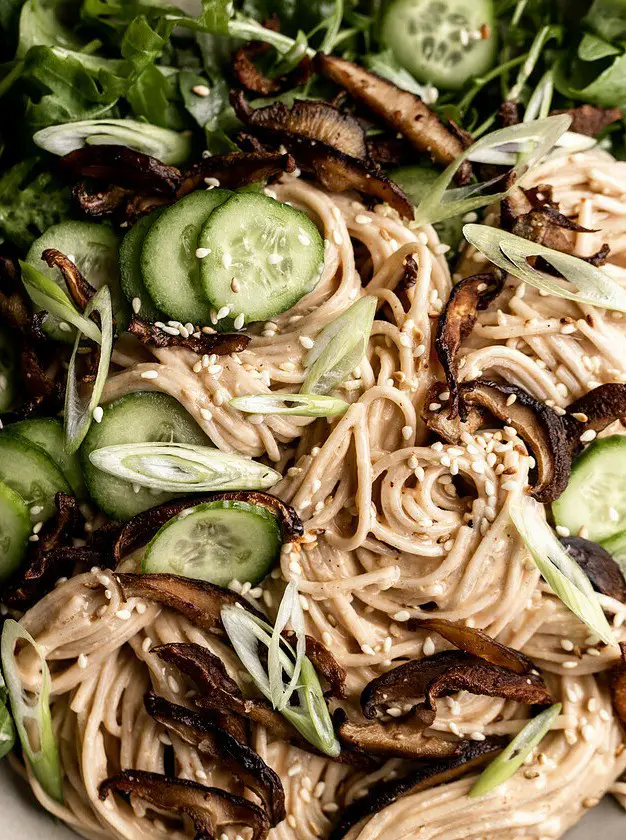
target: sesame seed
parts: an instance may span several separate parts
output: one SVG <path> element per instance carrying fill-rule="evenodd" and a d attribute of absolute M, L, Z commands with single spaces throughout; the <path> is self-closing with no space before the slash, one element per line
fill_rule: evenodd
<path fill-rule="evenodd" d="M 425 640 L 423 644 L 423 655 L 427 657 L 432 656 L 435 652 L 435 645 L 433 641 L 429 635 Z"/>
<path fill-rule="evenodd" d="M 30 513 L 34 516 L 35 516 L 39 514 L 43 511 L 43 506 L 39 505 L 35 505 L 30 508 Z"/>
<path fill-rule="evenodd" d="M 298 235 L 298 240 L 303 246 L 307 246 L 311 244 L 311 241 L 309 236 L 302 232 L 301 231 Z"/>
<path fill-rule="evenodd" d="M 159 375 L 157 370 L 148 370 L 141 372 L 140 377 L 147 380 L 152 380 L 158 378 L 158 374 Z"/>
<path fill-rule="evenodd" d="M 413 434 L 413 427 L 409 425 L 406 425 L 402 427 L 402 437 L 406 440 L 410 439 Z"/>
<path fill-rule="evenodd" d="M 195 251 L 195 256 L 200 259 L 204 258 L 210 254 L 211 253 L 211 249 L 200 247 L 198 247 Z"/>
<path fill-rule="evenodd" d="M 357 214 L 355 217 L 355 223 L 362 225 L 367 225 L 372 223 L 372 219 L 368 216 L 363 214 Z"/>
<path fill-rule="evenodd" d="M 366 654 L 367 655 L 371 656 L 375 655 L 375 652 L 371 645 L 367 644 L 362 644 L 361 647 L 362 652 Z"/>
<path fill-rule="evenodd" d="M 200 408 L 200 413 L 203 418 L 209 422 L 212 418 L 212 412 L 208 409 L 204 408 Z"/>
<path fill-rule="evenodd" d="M 121 620 L 129 620 L 131 617 L 131 611 L 127 609 L 121 609 L 117 611 L 116 610 L 115 616 Z"/>
<path fill-rule="evenodd" d="M 67 322 L 63 321 L 59 322 L 59 327 L 62 331 L 66 332 L 70 332 L 72 328 L 71 327 Z"/>
<path fill-rule="evenodd" d="M 475 741 L 482 741 L 486 740 L 486 736 L 481 732 L 479 731 L 475 731 L 470 734 L 470 738 Z"/>
<path fill-rule="evenodd" d="M 572 641 L 568 639 L 562 639 L 560 644 L 561 644 L 562 649 L 568 652 L 569 652 L 573 651 L 574 647 L 574 645 Z"/>
<path fill-rule="evenodd" d="M 138 297 L 134 297 L 132 300 L 132 307 L 134 314 L 138 314 L 141 308 L 141 299 Z"/>
<path fill-rule="evenodd" d="M 78 656 L 77 663 L 79 668 L 83 670 L 87 668 L 88 664 L 88 656 L 83 653 L 82 653 Z"/>
<path fill-rule="evenodd" d="M 570 536 L 570 531 L 567 527 L 559 525 L 557 525 L 555 529 L 558 535 L 563 537 L 567 537 Z"/>
<path fill-rule="evenodd" d="M 588 429 L 580 435 L 579 440 L 584 443 L 592 441 L 596 438 L 597 434 L 594 430 Z"/>
<path fill-rule="evenodd" d="M 198 96 L 202 97 L 206 97 L 209 95 L 210 91 L 207 86 L 202 84 L 198 84 L 191 88 L 192 92 Z"/>
<path fill-rule="evenodd" d="M 243 312 L 235 317 L 233 325 L 236 330 L 239 330 L 243 328 L 245 320 L 245 316 Z"/>
<path fill-rule="evenodd" d="M 220 186 L 220 182 L 217 178 L 208 176 L 210 177 L 204 177 L 204 182 L 207 186 L 211 188 L 215 188 Z"/>
<path fill-rule="evenodd" d="M 506 401 L 506 405 L 509 406 L 513 405 L 517 399 L 517 395 L 513 393 L 508 396 Z"/>
<path fill-rule="evenodd" d="M 150 637 L 146 637 L 143 641 L 141 646 L 142 652 L 146 653 L 149 651 L 152 646 L 153 642 L 151 638 Z"/>
<path fill-rule="evenodd" d="M 299 341 L 302 346 L 306 349 L 311 349 L 314 345 L 314 341 L 308 336 L 304 335 L 299 337 Z"/>
<path fill-rule="evenodd" d="M 578 662 L 575 660 L 567 660 L 561 663 L 563 668 L 570 669 L 574 669 L 578 667 Z"/>
<path fill-rule="evenodd" d="M 393 615 L 393 619 L 396 621 L 403 622 L 408 621 L 411 617 L 409 612 L 406 610 L 402 610 Z"/>
<path fill-rule="evenodd" d="M 309 803 L 311 802 L 311 793 L 305 788 L 301 788 L 299 792 L 300 797 L 304 802 Z"/>
<path fill-rule="evenodd" d="M 584 413 L 580 412 L 576 412 L 571 415 L 574 419 L 584 423 L 588 422 L 588 416 Z"/>

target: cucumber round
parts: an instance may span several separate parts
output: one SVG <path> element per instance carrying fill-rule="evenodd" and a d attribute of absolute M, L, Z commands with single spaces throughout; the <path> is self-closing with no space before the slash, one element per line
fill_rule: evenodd
<path fill-rule="evenodd" d="M 90 496 L 103 512 L 118 521 L 124 521 L 149 508 L 162 503 L 180 494 L 153 491 L 147 488 L 134 488 L 130 482 L 120 479 L 100 470 L 92 464 L 89 458 L 90 453 L 103 447 L 118 444 L 148 442 L 172 442 L 199 445 L 213 445 L 191 416 L 174 398 L 166 394 L 147 392 L 136 392 L 120 398 L 105 406 L 101 423 L 93 423 L 79 451 L 83 473 Z"/>
<path fill-rule="evenodd" d="M 391 179 L 401 187 L 416 207 L 428 193 L 434 183 L 442 173 L 433 167 L 418 166 L 404 166 L 391 170 L 388 174 Z M 440 240 L 451 247 L 450 255 L 454 257 L 462 238 L 462 228 L 464 223 L 461 216 L 456 216 L 435 223 L 433 226 L 437 232 Z"/>
<path fill-rule="evenodd" d="M 159 310 L 153 303 L 145 286 L 141 270 L 141 254 L 146 236 L 152 225 L 163 212 L 163 208 L 157 208 L 149 214 L 140 218 L 125 235 L 120 246 L 119 256 L 120 270 L 120 279 L 122 290 L 131 306 L 134 299 L 139 299 L 141 304 L 136 314 L 141 318 L 151 321 L 157 320 L 162 316 Z"/>
<path fill-rule="evenodd" d="M 611 554 L 620 567 L 622 571 L 626 573 L 626 529 L 615 534 L 601 543 L 602 547 Z"/>
<path fill-rule="evenodd" d="M 552 508 L 556 524 L 568 528 L 571 534 L 577 534 L 583 525 L 587 530 L 589 540 L 602 543 L 626 528 L 626 436 L 614 435 L 593 442 L 573 463 L 569 484 L 560 498 L 553 503 Z"/>
<path fill-rule="evenodd" d="M 198 245 L 210 252 L 201 259 L 200 272 L 205 294 L 215 311 L 228 307 L 228 315 L 218 321 L 218 329 L 231 329 L 236 318 L 243 313 L 245 323 L 268 319 L 290 308 L 316 285 L 320 278 L 324 260 L 323 240 L 316 226 L 304 213 L 264 195 L 247 193 L 234 196 L 210 215 L 200 234 Z"/>
<path fill-rule="evenodd" d="M 66 285 L 61 273 L 57 268 L 48 266 L 41 258 L 42 251 L 51 248 L 57 249 L 73 261 L 86 279 L 96 290 L 107 284 L 111 293 L 113 312 L 119 332 L 128 324 L 128 309 L 120 288 L 118 264 L 118 238 L 114 231 L 106 225 L 80 221 L 67 221 L 52 226 L 30 246 L 26 261 L 48 276 L 62 289 L 67 292 Z M 64 329 L 60 326 L 61 320 L 49 314 L 41 324 L 44 331 L 54 339 L 73 343 L 76 332 L 74 328 Z"/>
<path fill-rule="evenodd" d="M 261 581 L 278 561 L 281 544 L 280 530 L 275 517 L 264 507 L 239 501 L 216 501 L 198 505 L 185 511 L 165 524 L 148 545 L 142 561 L 142 571 L 146 573 L 162 572 L 210 582 L 225 587 L 234 579 L 255 584 Z"/>
<path fill-rule="evenodd" d="M 87 494 L 80 466 L 80 462 L 77 454 L 68 454 L 65 447 L 65 436 L 63 426 L 60 420 L 56 418 L 37 418 L 21 421 L 10 426 L 10 431 L 14 432 L 43 448 L 65 476 L 78 500 L 83 500 Z"/>
<path fill-rule="evenodd" d="M 494 10 L 492 0 L 395 0 L 388 7 L 382 26 L 382 40 L 393 53 L 398 61 L 420 82 L 429 83 L 444 89 L 455 90 L 463 86 L 468 79 L 481 75 L 492 66 L 496 53 Z M 480 32 L 486 32 L 488 37 L 482 38 Z"/>
<path fill-rule="evenodd" d="M 203 295 L 200 280 L 200 260 L 196 255 L 200 231 L 213 210 L 233 195 L 230 191 L 214 189 L 207 191 L 198 191 L 190 194 L 165 210 L 150 228 L 144 240 L 140 262 L 144 283 L 154 304 L 171 318 L 195 324 L 210 324 L 211 307 Z"/>
<path fill-rule="evenodd" d="M 0 582 L 9 578 L 19 566 L 26 552 L 32 525 L 27 506 L 21 496 L 4 483 L 0 482 Z"/>
<path fill-rule="evenodd" d="M 21 496 L 28 508 L 33 522 L 44 521 L 51 517 L 56 511 L 54 500 L 57 492 L 72 493 L 71 488 L 66 478 L 45 449 L 9 429 L 0 432 L 0 480 Z"/>
<path fill-rule="evenodd" d="M 19 391 L 18 378 L 18 361 L 17 348 L 14 337 L 7 332 L 3 330 L 0 333 L 0 412 L 6 412 L 13 408 Z"/>

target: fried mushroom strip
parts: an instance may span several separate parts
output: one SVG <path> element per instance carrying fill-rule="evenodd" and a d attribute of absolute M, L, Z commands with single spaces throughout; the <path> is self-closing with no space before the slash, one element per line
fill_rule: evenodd
<path fill-rule="evenodd" d="M 181 335 L 171 335 L 134 315 L 126 330 L 136 336 L 143 345 L 159 348 L 177 346 L 184 347 L 199 355 L 209 354 L 224 355 L 240 352 L 246 348 L 250 341 L 250 337 L 242 334 L 234 333 L 219 333 L 207 334 L 201 333 L 200 336 L 190 335 L 186 338 Z"/>
<path fill-rule="evenodd" d="M 560 540 L 576 563 L 582 568 L 596 591 L 622 602 L 626 604 L 626 581 L 619 566 L 610 553 L 597 543 L 580 537 L 561 537 Z"/>
<path fill-rule="evenodd" d="M 43 260 L 52 268 L 57 267 L 62 275 L 72 299 L 78 309 L 82 312 L 96 292 L 96 290 L 84 277 L 77 267 L 66 255 L 55 249 L 45 249 L 41 255 Z"/>
<path fill-rule="evenodd" d="M 584 445 L 580 438 L 585 431 L 592 430 L 598 433 L 617 420 L 626 419 L 626 384 L 620 383 L 607 383 L 593 389 L 567 406 L 566 424 L 568 439 L 572 455 L 576 454 L 581 451 Z"/>
<path fill-rule="evenodd" d="M 75 179 L 91 178 L 137 191 L 173 195 L 180 184 L 181 174 L 178 168 L 165 164 L 153 157 L 120 145 L 88 145 L 67 154 L 60 159 L 59 166 L 66 174 Z"/>
<path fill-rule="evenodd" d="M 292 173 L 296 167 L 296 162 L 290 154 L 263 151 L 253 152 L 234 152 L 209 157 L 193 165 L 184 172 L 182 182 L 177 192 L 179 198 L 194 190 L 205 187 L 205 179 L 215 179 L 222 188 L 235 189 L 256 182 L 263 182 L 275 178 L 283 173 Z"/>
<path fill-rule="evenodd" d="M 190 780 L 174 778 L 160 774 L 137 770 L 125 770 L 117 775 L 107 779 L 99 787 L 100 800 L 105 801 L 110 792 L 133 794 L 155 808 L 173 812 L 190 818 L 196 831 L 195 840 L 214 840 L 222 829 L 233 825 L 252 828 L 252 840 L 265 840 L 269 830 L 269 820 L 263 809 L 244 798 L 214 787 L 206 787 Z"/>

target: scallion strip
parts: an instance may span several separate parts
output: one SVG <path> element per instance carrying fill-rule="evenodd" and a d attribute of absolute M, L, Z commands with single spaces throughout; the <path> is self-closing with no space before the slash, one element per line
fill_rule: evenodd
<path fill-rule="evenodd" d="M 325 327 L 318 335 L 306 358 L 307 374 L 301 389 L 301 394 L 327 394 L 348 378 L 351 373 L 361 362 L 366 352 L 377 306 L 377 298 L 370 296 L 366 296 L 357 301 Z"/>
<path fill-rule="evenodd" d="M 113 342 L 113 324 L 111 298 L 108 286 L 104 286 L 94 296 L 85 309 L 84 316 L 88 317 L 93 313 L 100 315 L 101 333 L 101 345 L 95 381 L 86 386 L 87 394 L 81 392 L 81 384 L 76 371 L 80 346 L 83 336 L 79 328 L 68 369 L 64 415 L 65 447 L 68 455 L 76 452 L 87 434 L 104 388 L 109 369 Z"/>
<path fill-rule="evenodd" d="M 271 700 L 276 711 L 283 711 L 287 706 L 300 677 L 302 661 L 305 655 L 306 644 L 303 613 L 299 598 L 298 588 L 294 582 L 290 582 L 287 586 L 277 614 L 268 651 L 268 670 Z M 289 623 L 296 634 L 296 655 L 292 674 L 288 686 L 283 685 L 283 669 L 280 659 L 282 632 Z"/>
<path fill-rule="evenodd" d="M 263 490 L 269 488 L 281 480 L 282 475 L 270 467 L 240 455 L 225 453 L 215 448 L 177 443 L 146 442 L 114 445 L 95 450 L 89 456 L 91 463 L 100 470 L 139 486 L 174 492 L 200 492 L 216 490 Z"/>
<path fill-rule="evenodd" d="M 11 619 L 7 619 L 4 624 L 0 646 L 3 671 L 7 686 L 12 713 L 23 752 L 31 767 L 35 777 L 47 795 L 59 802 L 63 802 L 63 776 L 56 739 L 53 731 L 49 700 L 51 679 L 49 669 L 42 651 L 40 647 L 22 625 Z M 41 687 L 33 701 L 31 692 L 26 693 L 19 675 L 15 650 L 17 642 L 25 642 L 33 648 L 39 660 L 41 671 Z"/>
<path fill-rule="evenodd" d="M 75 308 L 67 294 L 49 277 L 27 263 L 20 261 L 23 284 L 30 298 L 37 306 L 82 331 L 88 338 L 97 343 L 101 344 L 101 333 L 96 324 L 84 316 Z"/>
<path fill-rule="evenodd" d="M 448 190 L 458 169 L 465 160 L 483 160 L 487 152 L 492 156 L 498 151 L 509 153 L 516 151 L 516 160 L 513 170 L 514 175 L 531 167 L 548 154 L 571 123 L 571 117 L 567 115 L 558 115 L 544 119 L 522 123 L 492 132 L 482 137 L 454 160 L 431 186 L 427 196 L 420 202 L 415 215 L 415 222 L 422 225 L 434 223 L 450 217 L 463 214 L 505 197 L 509 190 L 498 193 L 484 193 L 494 182 Z M 524 154 L 518 154 L 520 149 L 524 150 Z"/>
<path fill-rule="evenodd" d="M 507 746 L 486 768 L 480 775 L 468 795 L 473 798 L 485 795 L 508 780 L 520 767 L 531 752 L 542 740 L 552 727 L 562 708 L 562 704 L 556 703 L 533 718 L 526 724 Z"/>
<path fill-rule="evenodd" d="M 543 577 L 554 593 L 590 630 L 607 644 L 613 645 L 617 644 L 611 628 L 605 616 L 598 598 L 587 576 L 573 558 L 569 555 L 546 522 L 542 506 L 529 496 L 520 494 L 511 500 L 509 511 L 512 520 Z"/>
<path fill-rule="evenodd" d="M 326 417 L 344 414 L 350 405 L 343 400 L 327 396 L 312 394 L 299 394 L 277 393 L 275 394 L 260 394 L 237 397 L 230 400 L 229 404 L 234 408 L 242 412 L 262 415 L 277 414 L 312 417 Z"/>
<path fill-rule="evenodd" d="M 600 269 L 581 259 L 544 246 L 499 229 L 484 225 L 468 224 L 463 227 L 463 233 L 467 241 L 498 267 L 532 286 L 555 296 L 612 310 L 626 312 L 626 291 Z M 558 271 L 566 280 L 560 280 L 529 265 L 527 259 L 537 256 L 541 257 Z M 569 287 L 570 282 L 576 289 Z"/>

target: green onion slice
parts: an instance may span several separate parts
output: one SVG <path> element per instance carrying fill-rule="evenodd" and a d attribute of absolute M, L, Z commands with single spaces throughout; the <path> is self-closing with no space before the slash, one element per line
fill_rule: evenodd
<path fill-rule="evenodd" d="M 5 682 L 0 672 L 0 759 L 9 753 L 12 749 L 14 745 L 16 736 L 14 724 L 8 706 L 8 694 Z"/>
<path fill-rule="evenodd" d="M 68 370 L 64 417 L 66 451 L 71 454 L 77 451 L 89 430 L 93 417 L 93 413 L 98 404 L 104 388 L 109 369 L 113 340 L 113 330 L 112 307 L 109 288 L 105 285 L 94 296 L 85 309 L 84 316 L 88 317 L 94 312 L 99 314 L 101 326 L 101 345 L 96 376 L 94 381 L 88 385 L 81 385 L 76 371 L 77 361 L 82 335 L 80 330 L 77 334 Z"/>
<path fill-rule="evenodd" d="M 47 794 L 59 802 L 63 801 L 63 777 L 57 744 L 53 730 L 49 701 L 51 677 L 47 663 L 40 647 L 22 625 L 9 618 L 4 624 L 0 646 L 4 676 L 6 680 L 12 713 L 23 751 L 37 780 Z M 41 687 L 34 699 L 32 693 L 24 690 L 18 671 L 15 652 L 16 644 L 20 641 L 32 646 L 39 660 L 41 671 Z"/>
<path fill-rule="evenodd" d="M 98 469 L 137 485 L 172 492 L 200 492 L 216 490 L 259 490 L 268 489 L 281 480 L 282 475 L 270 467 L 239 455 L 225 453 L 211 447 L 174 443 L 146 442 L 114 445 L 95 450 L 89 456 L 91 461 Z"/>
<path fill-rule="evenodd" d="M 541 505 L 529 496 L 521 495 L 512 499 L 510 505 L 510 515 L 514 524 L 546 582 L 561 601 L 600 638 L 607 644 L 618 645 L 596 594 L 586 574 L 567 552 L 546 522 Z"/>
<path fill-rule="evenodd" d="M 330 323 L 320 332 L 306 357 L 307 375 L 301 388 L 301 394 L 327 394 L 349 377 L 350 373 L 359 365 L 366 352 L 377 306 L 377 298 L 370 296 L 366 296 L 357 301 Z"/>
<path fill-rule="evenodd" d="M 85 336 L 99 344 L 101 343 L 101 333 L 96 324 L 78 311 L 74 306 L 67 294 L 51 279 L 28 263 L 20 261 L 23 284 L 31 300 L 40 308 L 71 324 L 83 332 Z"/>
<path fill-rule="evenodd" d="M 292 583 L 288 586 L 280 606 L 275 628 L 238 606 L 222 607 L 221 618 L 227 634 L 240 660 L 250 674 L 257 687 L 274 706 L 301 733 L 304 738 L 325 754 L 335 757 L 340 753 L 340 746 L 335 736 L 331 718 L 316 671 L 305 653 L 304 621 L 295 604 L 299 599 L 296 585 Z M 282 635 L 282 627 L 290 620 L 298 641 L 295 649 Z M 268 649 L 267 670 L 259 654 L 259 645 L 263 645 Z M 299 705 L 290 705 L 289 701 L 294 691 L 297 695 Z M 285 686 L 284 675 L 288 676 L 289 682 Z"/>
<path fill-rule="evenodd" d="M 572 118 L 567 115 L 558 115 L 512 126 L 492 132 L 481 138 L 452 162 L 430 188 L 428 194 L 420 203 L 416 211 L 415 220 L 419 225 L 432 224 L 447 218 L 469 212 L 505 197 L 509 190 L 496 194 L 487 192 L 498 180 L 447 190 L 462 163 L 467 160 L 488 160 L 508 164 L 511 153 L 515 152 L 513 173 L 518 174 L 523 170 L 530 168 L 547 155 L 570 126 Z"/>
<path fill-rule="evenodd" d="M 230 405 L 241 412 L 265 415 L 270 414 L 277 414 L 316 417 L 326 417 L 344 414 L 349 407 L 349 403 L 337 398 L 313 394 L 295 394 L 278 393 L 274 394 L 260 394 L 237 397 L 230 400 Z"/>
<path fill-rule="evenodd" d="M 485 225 L 469 224 L 463 227 L 463 233 L 467 241 L 488 258 L 494 264 L 532 286 L 555 296 L 608 309 L 626 312 L 626 291 L 601 270 L 579 258 L 546 247 L 510 233 Z M 526 259 L 539 255 L 562 274 L 576 289 L 571 288 L 568 283 L 530 266 Z"/>
<path fill-rule="evenodd" d="M 111 119 L 101 118 L 51 126 L 37 131 L 33 137 L 34 142 L 41 148 L 53 154 L 62 156 L 88 145 L 122 145 L 156 158 L 167 164 L 181 164 L 191 155 L 191 137 L 186 134 L 131 119 Z"/>
<path fill-rule="evenodd" d="M 507 746 L 486 768 L 480 775 L 468 795 L 473 798 L 483 796 L 502 784 L 516 772 L 530 753 L 542 740 L 552 727 L 562 708 L 562 704 L 556 703 L 540 713 L 526 724 Z"/>

